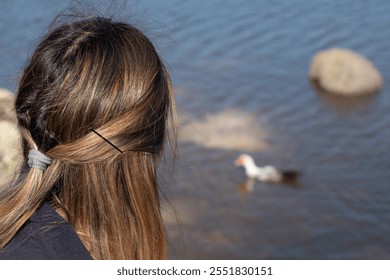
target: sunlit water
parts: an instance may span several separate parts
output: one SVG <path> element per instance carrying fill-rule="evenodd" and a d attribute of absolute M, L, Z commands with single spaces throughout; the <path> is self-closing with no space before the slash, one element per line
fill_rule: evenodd
<path fill-rule="evenodd" d="M 390 100 L 388 87 L 390 68 L 390 3 L 384 0 L 256 1 L 135 1 L 131 6 L 136 23 L 152 38 L 171 70 L 181 122 L 180 129 L 179 154 L 173 180 L 168 175 L 164 182 L 170 186 L 169 201 L 176 206 L 181 229 L 177 228 L 175 219 L 170 215 L 165 215 L 172 246 L 171 258 L 306 259 L 390 259 L 390 165 L 389 146 Z M 316 52 L 331 47 L 344 47 L 353 49 L 370 59 L 380 69 L 386 86 L 380 93 L 369 98 L 345 99 L 315 93 L 308 80 L 308 71 L 311 59 Z M 18 72 L 37 39 L 54 16 L 67 5 L 66 0 L 56 7 L 49 1 L 2 1 L 0 32 L 0 86 L 13 90 Z M 258 164 L 273 164 L 277 166 L 302 170 L 303 174 L 297 186 L 256 182 L 252 189 L 245 184 L 246 179 L 243 170 L 234 166 L 235 157 L 244 152 L 252 154 Z"/>

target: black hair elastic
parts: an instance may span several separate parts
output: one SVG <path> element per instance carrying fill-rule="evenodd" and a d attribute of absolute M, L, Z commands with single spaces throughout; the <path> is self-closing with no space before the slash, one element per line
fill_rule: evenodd
<path fill-rule="evenodd" d="M 122 151 L 116 146 L 107 139 L 104 137 L 99 133 L 93 129 L 91 130 L 95 133 L 109 144 L 121 153 L 123 153 L 123 151 Z"/>

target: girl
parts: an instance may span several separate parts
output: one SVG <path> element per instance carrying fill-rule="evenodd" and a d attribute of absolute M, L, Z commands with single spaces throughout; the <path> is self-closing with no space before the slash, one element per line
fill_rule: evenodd
<path fill-rule="evenodd" d="M 169 74 L 151 42 L 137 29 L 127 24 L 100 17 L 95 17 L 64 24 L 50 31 L 39 44 L 23 72 L 17 91 L 15 106 L 22 139 L 24 162 L 16 182 L 0 189 L 0 259 L 162 259 L 166 257 L 166 244 L 162 222 L 156 176 L 156 168 L 167 134 L 167 123 L 174 110 L 174 101 Z"/>

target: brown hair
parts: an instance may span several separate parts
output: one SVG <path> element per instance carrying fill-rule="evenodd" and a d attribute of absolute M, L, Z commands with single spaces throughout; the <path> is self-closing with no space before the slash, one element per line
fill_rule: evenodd
<path fill-rule="evenodd" d="M 15 106 L 22 136 L 23 152 L 26 161 L 29 149 L 38 150 L 52 159 L 52 163 L 45 172 L 29 167 L 24 163 L 17 183 L 2 189 L 0 193 L 0 248 L 4 247 L 41 204 L 47 199 L 69 221 L 94 259 L 161 259 L 166 257 L 166 244 L 160 209 L 159 192 L 157 188 L 156 169 L 167 135 L 167 119 L 174 114 L 174 101 L 169 74 L 151 42 L 138 30 L 128 24 L 99 17 L 94 17 L 65 24 L 55 28 L 41 41 L 24 71 L 18 88 Z"/>

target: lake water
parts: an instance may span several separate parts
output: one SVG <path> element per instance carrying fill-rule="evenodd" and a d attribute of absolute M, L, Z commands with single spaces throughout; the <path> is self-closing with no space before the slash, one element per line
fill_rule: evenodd
<path fill-rule="evenodd" d="M 130 22 L 135 22 L 154 42 L 171 70 L 180 117 L 179 155 L 173 177 L 165 176 L 164 184 L 169 185 L 168 200 L 175 205 L 180 224 L 168 212 L 165 216 L 172 250 L 171 257 L 189 259 L 390 259 L 390 156 L 389 151 L 390 97 L 389 93 L 390 59 L 390 2 L 384 0 L 252 1 L 158 1 L 135 1 L 129 5 Z M 14 89 L 18 72 L 37 39 L 56 14 L 68 5 L 67 0 L 53 6 L 52 1 L 4 0 L 0 12 L 0 87 Z M 331 47 L 343 47 L 353 49 L 370 59 L 382 73 L 385 85 L 382 91 L 368 98 L 341 98 L 319 94 L 311 87 L 308 77 L 310 62 L 316 52 Z M 252 154 L 258 164 L 271 164 L 282 167 L 303 170 L 303 175 L 297 185 L 270 184 L 258 182 L 251 188 L 246 182 L 245 172 L 232 163 L 243 152 Z"/>

